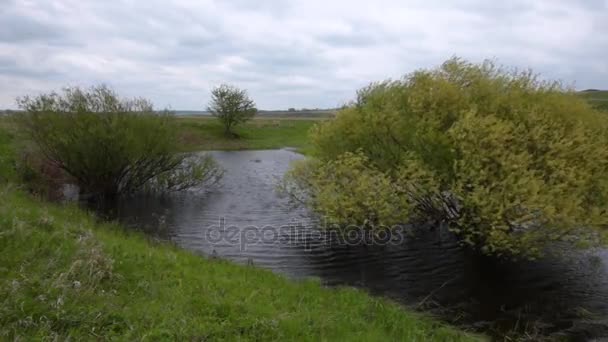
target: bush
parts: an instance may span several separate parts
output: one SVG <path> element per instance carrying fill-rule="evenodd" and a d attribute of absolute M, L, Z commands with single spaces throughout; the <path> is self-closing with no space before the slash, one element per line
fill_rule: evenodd
<path fill-rule="evenodd" d="M 46 159 L 70 175 L 80 187 L 82 192 L 107 197 L 147 190 L 171 191 L 215 181 L 222 173 L 210 157 L 198 157 L 177 153 L 177 129 L 174 116 L 167 112 L 155 112 L 150 102 L 144 99 L 123 99 L 106 86 L 98 86 L 85 90 L 78 88 L 65 88 L 61 94 L 55 93 L 17 99 L 25 113 L 16 115 L 16 121 Z"/>
<path fill-rule="evenodd" d="M 560 240 L 587 246 L 601 242 L 606 224 L 606 207 L 608 196 L 608 128 L 603 116 L 569 90 L 554 82 L 543 82 L 530 72 L 508 71 L 489 62 L 477 65 L 453 58 L 437 69 L 416 71 L 400 80 L 376 83 L 359 91 L 353 104 L 339 113 L 336 119 L 319 125 L 312 133 L 315 159 L 292 170 L 287 180 L 306 192 L 308 202 L 321 213 L 346 224 L 359 223 L 364 216 L 368 225 L 391 225 L 406 221 L 431 220 L 447 222 L 451 230 L 465 243 L 491 255 L 534 258 L 541 255 L 548 244 Z M 366 184 L 368 191 L 352 191 Z"/>
<path fill-rule="evenodd" d="M 7 131 L 2 127 L 0 127 L 0 183 L 11 181 L 15 179 L 15 158 L 14 151 L 11 145 L 12 145 L 13 136 Z"/>
<path fill-rule="evenodd" d="M 344 223 L 360 226 L 368 225 L 377 226 L 384 223 L 397 221 L 402 218 L 401 214 L 407 207 L 407 202 L 401 200 L 398 189 L 394 188 L 390 178 L 384 173 L 371 166 L 367 157 L 359 152 L 347 152 L 335 159 L 326 162 L 310 161 L 300 161 L 292 168 L 291 175 L 298 175 L 300 179 L 310 183 L 305 187 L 315 189 L 314 200 L 310 202 L 316 210 L 323 213 L 325 217 L 332 225 Z M 289 189 L 289 191 L 293 196 L 296 189 Z"/>

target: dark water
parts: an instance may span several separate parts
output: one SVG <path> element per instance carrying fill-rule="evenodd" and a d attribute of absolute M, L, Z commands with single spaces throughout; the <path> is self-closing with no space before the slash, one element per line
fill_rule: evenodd
<path fill-rule="evenodd" d="M 452 323 L 496 336 L 512 332 L 534 336 L 566 337 L 573 340 L 585 340 L 608 335 L 608 251 L 578 253 L 565 251 L 561 257 L 552 257 L 539 262 L 508 263 L 478 256 L 457 246 L 450 234 L 439 228 L 419 230 L 415 235 L 408 234 L 409 228 L 392 236 L 402 238 L 390 242 L 376 237 L 375 243 L 361 243 L 362 235 L 345 237 L 323 233 L 322 224 L 300 206 L 295 206 L 276 192 L 277 184 L 291 162 L 302 157 L 288 150 L 212 152 L 227 172 L 220 185 L 211 191 L 197 191 L 159 198 L 142 197 L 123 200 L 104 211 L 126 223 L 191 250 L 273 270 L 293 278 L 318 277 L 327 285 L 349 285 L 363 288 L 374 294 L 387 296 L 411 307 L 429 311 Z"/>

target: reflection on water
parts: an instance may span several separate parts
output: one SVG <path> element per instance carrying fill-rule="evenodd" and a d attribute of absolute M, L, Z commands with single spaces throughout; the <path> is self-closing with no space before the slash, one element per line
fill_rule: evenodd
<path fill-rule="evenodd" d="M 459 248 L 450 235 L 441 229 L 419 231 L 411 236 L 402 230 L 400 243 L 379 243 L 371 245 L 360 243 L 355 235 L 347 244 L 324 232 L 305 208 L 295 207 L 275 191 L 278 182 L 292 161 L 302 157 L 285 149 L 264 151 L 212 152 L 227 172 L 222 182 L 216 189 L 161 197 L 141 197 L 125 199 L 104 211 L 126 223 L 194 251 L 216 255 L 242 263 L 252 263 L 295 278 L 318 277 L 328 285 L 350 285 L 364 288 L 372 293 L 387 296 L 408 305 L 441 313 L 445 319 L 483 331 L 508 331 L 517 328 L 531 333 L 556 334 L 568 333 L 570 338 L 588 338 L 608 335 L 608 330 L 603 321 L 608 313 L 608 252 L 583 253 L 536 262 L 508 263 L 478 256 Z"/>

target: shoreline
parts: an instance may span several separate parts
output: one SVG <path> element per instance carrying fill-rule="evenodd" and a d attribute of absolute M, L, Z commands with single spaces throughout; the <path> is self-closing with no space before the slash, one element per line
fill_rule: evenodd
<path fill-rule="evenodd" d="M 266 270 L 222 260 L 205 258 L 169 244 L 156 242 L 140 234 L 127 232 L 117 224 L 99 223 L 90 215 L 75 206 L 56 205 L 36 200 L 9 185 L 0 187 L 0 223 L 1 267 L 0 290 L 7 299 L 2 305 L 2 336 L 31 338 L 46 336 L 91 338 L 95 336 L 133 338 L 195 338 L 230 339 L 239 336 L 244 339 L 348 339 L 369 340 L 426 339 L 450 341 L 480 340 L 480 336 L 464 332 L 419 313 L 412 312 L 387 299 L 373 297 L 361 290 L 350 288 L 328 288 L 313 280 L 294 281 Z M 23 326 L 23 317 L 36 318 Z"/>

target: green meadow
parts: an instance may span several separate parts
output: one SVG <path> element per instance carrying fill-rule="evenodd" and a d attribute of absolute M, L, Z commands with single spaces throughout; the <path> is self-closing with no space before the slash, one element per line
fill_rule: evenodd
<path fill-rule="evenodd" d="M 189 117 L 179 117 L 180 135 L 182 146 L 185 151 L 208 150 L 274 149 L 288 147 L 294 148 L 305 153 L 310 147 L 308 140 L 308 134 L 311 127 L 322 120 L 327 120 L 327 118 L 309 117 L 301 117 L 297 118 L 281 117 L 272 118 L 260 117 L 238 126 L 235 130 L 239 137 L 235 138 L 227 137 L 224 133 L 224 128 L 217 120 L 211 117 L 193 116 Z"/>

